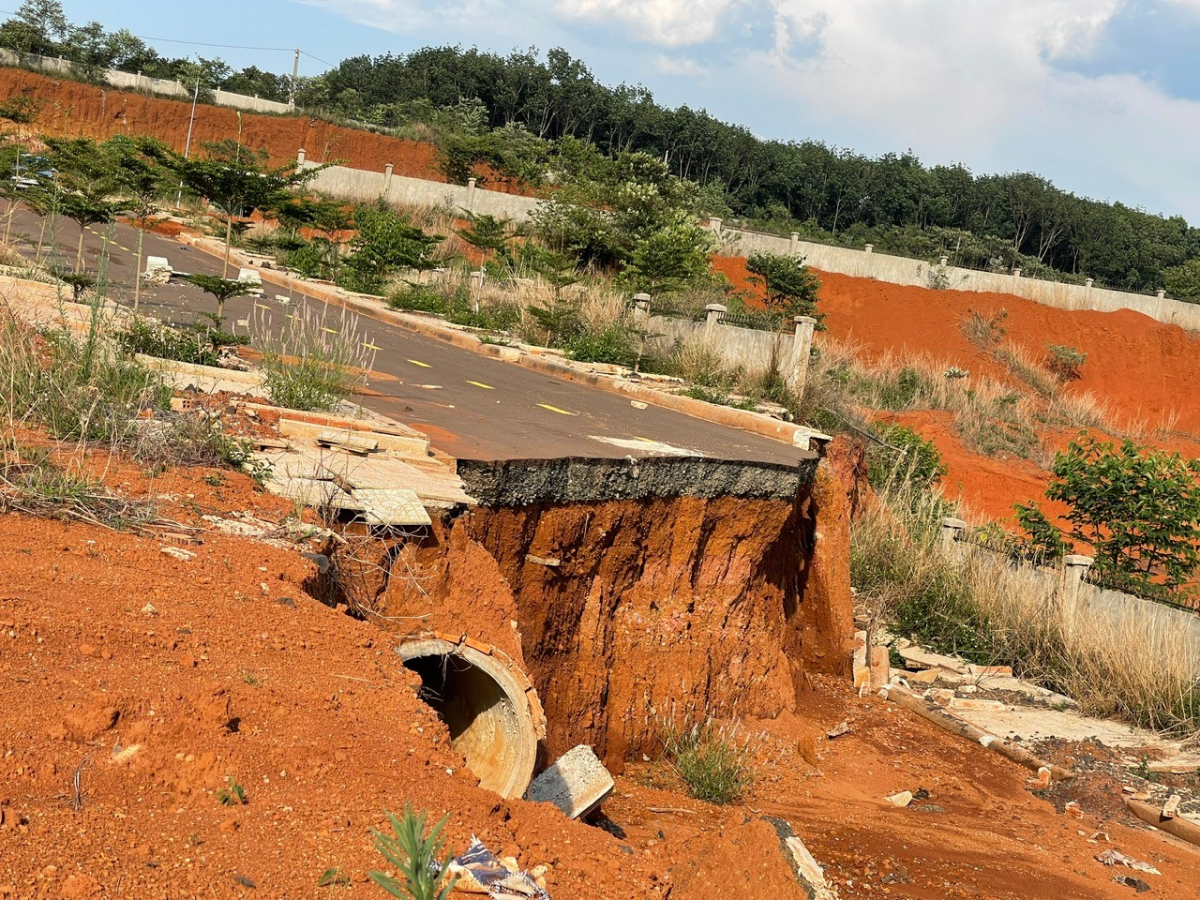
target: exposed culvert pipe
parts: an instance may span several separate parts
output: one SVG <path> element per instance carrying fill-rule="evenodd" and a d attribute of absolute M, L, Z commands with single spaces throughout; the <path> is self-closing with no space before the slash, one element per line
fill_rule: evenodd
<path fill-rule="evenodd" d="M 435 708 L 450 730 L 452 744 L 465 758 L 467 766 L 480 780 L 481 786 L 509 799 L 523 796 L 534 774 L 538 741 L 545 739 L 545 718 L 535 690 L 526 675 L 505 653 L 467 639 L 425 634 L 403 641 L 396 650 L 406 667 L 422 677 L 421 697 Z"/>

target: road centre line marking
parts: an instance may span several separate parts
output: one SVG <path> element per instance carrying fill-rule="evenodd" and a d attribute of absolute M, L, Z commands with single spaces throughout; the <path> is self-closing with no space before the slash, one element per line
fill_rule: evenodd
<path fill-rule="evenodd" d="M 328 333 L 332 334 L 336 334 L 340 333 L 337 330 L 331 329 L 327 327 L 322 327 L 322 330 Z"/>
<path fill-rule="evenodd" d="M 378 346 L 370 343 L 363 342 L 362 346 L 369 349 L 378 351 L 382 349 Z"/>
<path fill-rule="evenodd" d="M 478 387 L 484 389 L 490 390 L 494 390 L 494 387 L 478 381 L 468 380 L 467 383 Z"/>
<path fill-rule="evenodd" d="M 407 359 L 407 361 L 413 364 L 423 368 L 433 368 L 429 364 L 413 359 Z"/>
<path fill-rule="evenodd" d="M 556 413 L 569 416 L 574 416 L 577 414 L 551 405 L 543 403 L 538 403 L 537 406 Z"/>

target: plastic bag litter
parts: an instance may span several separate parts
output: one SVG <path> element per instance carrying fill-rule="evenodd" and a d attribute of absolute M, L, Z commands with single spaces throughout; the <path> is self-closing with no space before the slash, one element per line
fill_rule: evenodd
<path fill-rule="evenodd" d="M 446 867 L 448 874 L 459 876 L 455 886 L 456 890 L 485 892 L 495 900 L 511 900 L 515 898 L 529 898 L 533 900 L 551 900 L 548 892 L 537 884 L 526 871 L 512 872 L 473 835 L 471 843 L 465 853 L 450 860 Z M 431 867 L 437 866 L 435 861 Z"/>
<path fill-rule="evenodd" d="M 1160 871 L 1152 865 L 1128 856 L 1115 850 L 1108 850 L 1096 856 L 1096 860 L 1107 866 L 1121 865 L 1138 871 L 1156 875 L 1161 875 Z"/>

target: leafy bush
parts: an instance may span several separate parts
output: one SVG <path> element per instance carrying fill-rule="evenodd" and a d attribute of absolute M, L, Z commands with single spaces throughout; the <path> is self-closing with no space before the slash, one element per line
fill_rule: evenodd
<path fill-rule="evenodd" d="M 124 352 L 131 354 L 140 354 L 198 365 L 215 366 L 218 360 L 218 346 L 214 338 L 215 332 L 203 328 L 190 330 L 179 329 L 141 317 L 134 317 L 129 323 L 125 330 L 117 333 L 116 338 L 119 345 Z"/>
<path fill-rule="evenodd" d="M 1023 534 L 1014 547 L 1013 555 L 1041 566 L 1061 559 L 1066 551 L 1066 544 L 1059 530 L 1034 503 L 1016 504 L 1014 509 Z"/>
<path fill-rule="evenodd" d="M 869 448 L 867 457 L 868 471 L 868 481 L 877 488 L 882 487 L 899 471 L 905 472 L 915 485 L 927 488 L 937 485 L 946 471 L 939 453 L 933 443 L 922 438 L 911 428 L 898 424 L 884 424 L 876 427 L 880 439 L 905 453 L 901 456 L 891 449 L 874 443 Z"/>
<path fill-rule="evenodd" d="M 451 855 L 442 855 L 445 844 L 442 832 L 449 819 L 448 814 L 434 824 L 426 836 L 425 829 L 428 814 L 424 812 L 417 813 L 406 803 L 402 819 L 387 813 L 394 833 L 390 834 L 372 830 L 376 848 L 390 865 L 395 868 L 403 880 L 379 871 L 368 872 L 369 877 L 392 896 L 417 900 L 447 900 L 454 887 L 456 876 L 447 876 L 446 869 Z"/>
<path fill-rule="evenodd" d="M 388 306 L 398 310 L 424 312 L 441 314 L 446 312 L 447 305 L 444 297 L 433 289 L 425 286 L 414 285 L 390 295 L 387 301 Z"/>
<path fill-rule="evenodd" d="M 1180 454 L 1141 447 L 1127 439 L 1118 447 L 1083 434 L 1055 458 L 1046 498 L 1066 504 L 1065 518 L 1071 524 L 1066 538 L 1092 546 L 1097 572 L 1150 593 L 1159 588 L 1180 592 L 1195 578 L 1200 559 L 1197 532 L 1200 527 L 1200 460 L 1183 458 Z"/>

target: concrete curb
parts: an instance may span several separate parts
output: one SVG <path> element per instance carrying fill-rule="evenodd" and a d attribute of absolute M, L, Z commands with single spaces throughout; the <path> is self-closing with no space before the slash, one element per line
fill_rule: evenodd
<path fill-rule="evenodd" d="M 440 321 L 394 311 L 384 307 L 381 300 L 368 300 L 360 296 L 346 293 L 335 287 L 291 278 L 273 269 L 254 267 L 262 274 L 263 281 L 282 287 L 298 289 L 311 296 L 352 309 L 365 315 L 450 344 L 477 354 L 516 364 L 540 373 L 624 396 L 663 408 L 683 413 L 697 419 L 779 441 L 807 452 L 810 429 L 749 411 L 714 405 L 694 398 L 665 393 L 634 383 L 619 380 L 612 376 L 580 371 L 570 366 L 513 348 L 483 343 L 471 335 L 447 326 Z M 211 246 L 211 239 L 180 234 L 180 241 L 214 256 L 223 257 L 223 245 Z M 241 251 L 235 250 L 231 260 L 240 259 L 239 265 L 249 262 Z"/>

